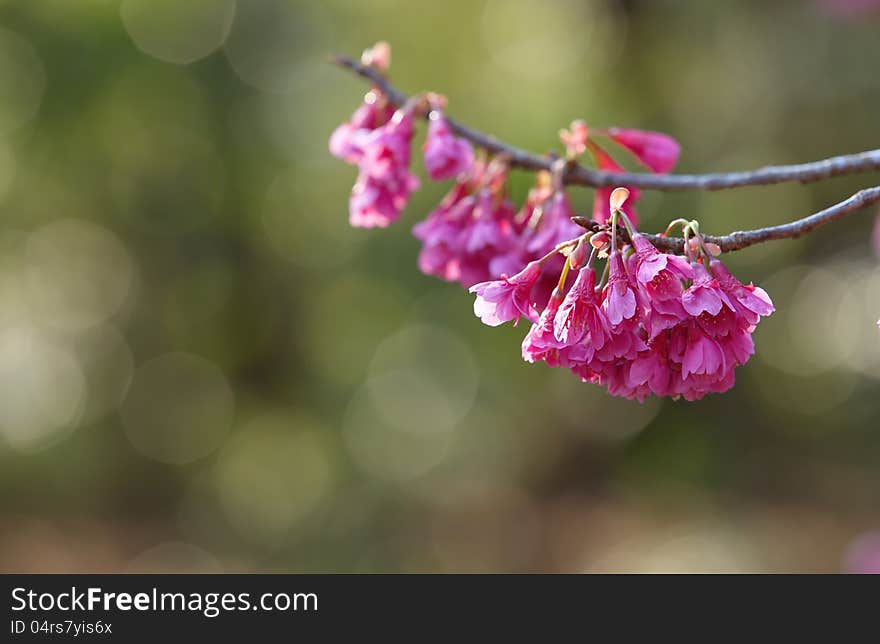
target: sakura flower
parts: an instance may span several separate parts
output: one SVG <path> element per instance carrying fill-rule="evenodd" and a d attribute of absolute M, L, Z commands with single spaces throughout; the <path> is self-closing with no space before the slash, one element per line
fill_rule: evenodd
<path fill-rule="evenodd" d="M 611 325 L 615 326 L 620 325 L 625 320 L 635 317 L 637 305 L 636 296 L 626 272 L 621 254 L 613 250 L 609 260 L 610 268 L 608 282 L 605 288 L 602 306 Z"/>
<path fill-rule="evenodd" d="M 525 361 L 530 362 L 544 361 L 551 367 L 571 365 L 565 354 L 565 344 L 557 340 L 554 333 L 554 320 L 563 299 L 561 294 L 556 289 L 552 294 L 538 320 L 533 324 L 522 343 L 522 356 Z"/>
<path fill-rule="evenodd" d="M 613 127 L 608 129 L 607 133 L 613 140 L 634 154 L 643 164 L 656 173 L 669 173 L 677 163 L 680 153 L 680 147 L 676 140 L 665 134 L 657 132 L 643 130 L 618 128 Z"/>
<path fill-rule="evenodd" d="M 411 155 L 411 143 L 413 135 L 413 115 L 409 109 L 398 109 L 387 123 L 369 133 L 362 146 L 362 156 L 359 162 L 361 172 L 379 180 L 384 180 L 408 169 Z"/>
<path fill-rule="evenodd" d="M 678 298 L 682 291 L 682 280 L 688 280 L 693 278 L 693 270 L 687 260 L 679 256 L 662 253 L 656 249 L 646 237 L 638 232 L 632 236 L 632 242 L 636 252 L 636 260 L 637 266 L 635 274 L 636 280 L 645 291 L 651 300 L 668 300 Z"/>
<path fill-rule="evenodd" d="M 657 396 L 665 396 L 669 394 L 670 382 L 674 374 L 666 354 L 666 335 L 661 335 L 652 343 L 648 350 L 639 353 L 638 357 L 630 364 L 626 373 L 627 385 L 635 391 L 645 388 Z"/>
<path fill-rule="evenodd" d="M 420 271 L 450 281 L 457 281 L 466 287 L 498 277 L 503 273 L 514 273 L 530 260 L 521 253 L 513 205 L 503 195 L 503 182 L 499 182 L 507 170 L 496 163 L 487 168 L 481 163 L 477 163 L 467 177 L 462 176 L 441 204 L 428 217 L 413 228 L 413 234 L 424 243 L 418 261 Z"/>
<path fill-rule="evenodd" d="M 580 269 L 572 287 L 566 295 L 554 319 L 554 334 L 559 341 L 569 346 L 583 342 L 593 351 L 601 349 L 610 333 L 609 324 L 600 306 L 595 290 L 595 271 L 588 267 Z M 592 359 L 591 352 L 588 359 Z"/>
<path fill-rule="evenodd" d="M 589 131 L 586 122 L 582 120 L 576 120 L 571 123 L 570 129 L 560 129 L 559 136 L 561 141 L 566 148 L 567 155 L 571 158 L 575 158 L 583 154 L 587 148 L 587 142 Z"/>
<path fill-rule="evenodd" d="M 527 251 L 539 256 L 547 253 L 558 243 L 574 238 L 583 230 L 570 220 L 574 213 L 565 190 L 557 190 L 543 206 L 542 213 L 534 228 L 530 228 L 530 235 L 526 244 Z"/>
<path fill-rule="evenodd" d="M 683 321 L 690 317 L 682 305 L 680 298 L 673 298 L 669 299 L 649 299 L 649 305 L 647 309 L 645 323 L 648 333 L 649 338 L 653 340 L 663 331 L 674 327 Z"/>
<path fill-rule="evenodd" d="M 384 71 L 390 67 L 391 61 L 391 46 L 385 41 L 379 41 L 370 48 L 363 51 L 361 58 L 361 62 L 365 65 L 372 66 Z"/>
<path fill-rule="evenodd" d="M 400 176 L 393 177 L 386 181 L 380 181 L 368 176 L 361 175 L 352 190 L 349 204 L 350 210 L 350 224 L 355 227 L 386 227 L 398 218 L 407 201 L 409 196 L 418 186 L 418 180 L 408 172 Z"/>
<path fill-rule="evenodd" d="M 695 317 L 705 313 L 714 316 L 721 312 L 722 307 L 726 306 L 731 311 L 735 311 L 734 305 L 721 288 L 717 280 L 712 277 L 702 265 L 694 264 L 695 274 L 693 283 L 682 295 L 682 305 L 688 313 Z"/>
<path fill-rule="evenodd" d="M 537 319 L 538 314 L 530 300 L 531 290 L 541 273 L 541 265 L 537 262 L 530 262 L 523 270 L 511 277 L 504 275 L 498 280 L 479 283 L 470 288 L 469 292 L 477 294 L 474 304 L 474 312 L 484 323 L 490 326 L 497 326 L 505 322 L 513 320 L 517 323 L 522 315 L 533 321 Z"/>
<path fill-rule="evenodd" d="M 689 374 L 696 374 L 708 376 L 715 376 L 724 372 L 727 366 L 723 350 L 716 340 L 710 337 L 696 325 L 690 325 L 688 329 L 687 343 L 682 362 L 682 377 L 686 378 Z"/>
<path fill-rule="evenodd" d="M 712 259 L 710 263 L 710 267 L 723 292 L 727 294 L 734 305 L 738 314 L 742 316 L 747 320 L 749 325 L 757 324 L 759 317 L 769 316 L 775 309 L 770 298 L 764 290 L 751 284 L 744 285 L 734 277 L 720 260 Z"/>
<path fill-rule="evenodd" d="M 454 136 L 445 118 L 441 112 L 435 111 L 431 113 L 426 141 L 424 145 L 424 159 L 428 174 L 433 180 L 443 180 L 453 178 L 469 170 L 474 163 L 474 153 L 471 144 L 466 140 Z"/>
<path fill-rule="evenodd" d="M 349 121 L 340 125 L 333 132 L 329 141 L 329 149 L 331 154 L 351 164 L 359 163 L 363 155 L 363 147 L 370 132 L 387 122 L 393 114 L 393 107 L 382 97 L 375 92 L 371 92 L 366 95 L 364 102 L 354 113 Z"/>
<path fill-rule="evenodd" d="M 418 179 L 409 172 L 410 146 L 413 134 L 412 115 L 408 110 L 402 109 L 396 112 L 390 121 L 366 135 L 360 146 L 359 175 L 350 198 L 350 222 L 352 226 L 367 227 L 385 227 L 397 219 L 408 201 L 410 194 L 418 188 Z"/>

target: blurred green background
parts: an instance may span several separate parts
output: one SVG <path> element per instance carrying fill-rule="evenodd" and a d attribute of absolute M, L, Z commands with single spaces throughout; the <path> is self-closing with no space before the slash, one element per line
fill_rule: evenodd
<path fill-rule="evenodd" d="M 356 171 L 326 153 L 328 135 L 359 103 L 367 86 L 325 62 L 332 51 L 354 55 L 381 38 L 393 44 L 392 78 L 405 91 L 435 90 L 448 96 L 450 115 L 537 152 L 558 148 L 556 132 L 573 120 L 669 131 L 684 146 L 679 172 L 722 171 L 809 160 L 880 147 L 880 19 L 867 15 L 845 20 L 814 1 L 717 3 L 583 0 L 300 2 L 281 0 L 4 0 L 0 2 L 0 565 L 3 571 L 834 571 L 851 568 L 852 544 L 880 527 L 880 271 L 869 241 L 874 215 L 866 211 L 805 238 L 749 249 L 728 258 L 739 278 L 765 286 L 779 310 L 756 331 L 757 356 L 738 372 L 736 389 L 695 403 L 650 400 L 643 405 L 613 398 L 563 372 L 520 362 L 522 327 L 491 329 L 480 324 L 463 289 L 418 274 L 412 226 L 437 203 L 449 186 L 425 181 L 400 221 L 387 231 L 349 229 L 346 199 Z M 823 182 L 701 194 L 645 194 L 640 210 L 645 230 L 659 230 L 674 217 L 700 218 L 704 232 L 720 233 L 798 218 L 879 181 L 876 173 Z M 533 177 L 515 172 L 511 192 L 521 202 Z M 574 189 L 575 206 L 587 211 L 593 193 Z"/>

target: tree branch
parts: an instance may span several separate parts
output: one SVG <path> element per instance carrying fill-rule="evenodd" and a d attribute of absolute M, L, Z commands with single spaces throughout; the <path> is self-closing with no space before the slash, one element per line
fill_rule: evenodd
<path fill-rule="evenodd" d="M 694 174 L 665 174 L 609 172 L 590 169 L 577 164 L 568 164 L 563 179 L 565 183 L 593 187 L 633 186 L 643 189 L 666 191 L 699 190 L 716 190 L 747 186 L 764 185 L 795 181 L 806 183 L 840 175 L 880 170 L 880 149 L 879 149 L 802 164 L 765 167 L 753 170 L 724 173 Z M 492 153 L 508 155 L 511 165 L 530 170 L 550 170 L 554 159 L 528 152 L 502 142 L 495 138 L 457 122 L 447 116 L 446 121 L 457 134 Z M 350 70 L 371 82 L 396 106 L 402 106 L 410 97 L 395 88 L 379 71 L 346 56 L 335 56 L 332 60 L 336 65 Z M 758 241 L 780 237 L 769 237 Z"/>
<path fill-rule="evenodd" d="M 773 240 L 796 238 L 824 225 L 842 218 L 848 214 L 880 201 L 880 186 L 859 191 L 847 199 L 812 215 L 784 224 L 746 231 L 738 231 L 722 236 L 702 235 L 705 241 L 717 244 L 723 252 L 735 251 L 760 243 Z M 684 242 L 682 238 L 666 237 L 650 234 L 644 234 L 660 251 L 684 254 Z M 584 217 L 572 217 L 574 222 L 589 230 L 597 231 L 608 227 Z M 630 241 L 626 229 L 621 227 L 618 231 L 625 241 Z"/>

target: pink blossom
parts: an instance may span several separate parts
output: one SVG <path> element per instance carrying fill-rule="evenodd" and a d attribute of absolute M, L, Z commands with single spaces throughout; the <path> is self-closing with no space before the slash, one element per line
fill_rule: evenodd
<path fill-rule="evenodd" d="M 669 394 L 670 382 L 673 377 L 673 372 L 666 353 L 666 336 L 659 336 L 646 351 L 640 352 L 638 356 L 629 366 L 626 376 L 629 387 L 636 391 L 644 391 L 644 387 L 656 396 L 665 396 Z"/>
<path fill-rule="evenodd" d="M 370 132 L 387 122 L 393 114 L 393 107 L 374 92 L 369 92 L 366 97 L 364 103 L 355 111 L 350 120 L 337 127 L 332 134 L 329 141 L 329 149 L 331 154 L 352 164 L 359 163 L 363 155 L 363 147 Z"/>
<path fill-rule="evenodd" d="M 656 173 L 669 173 L 677 163 L 680 153 L 680 146 L 674 138 L 662 133 L 637 129 L 609 128 L 608 133 L 612 139 L 635 155 L 643 164 Z"/>
<path fill-rule="evenodd" d="M 663 331 L 674 327 L 689 317 L 682 304 L 680 298 L 672 299 L 655 299 L 651 300 L 646 315 L 646 325 L 650 339 L 657 337 Z"/>
<path fill-rule="evenodd" d="M 554 319 L 554 334 L 559 341 L 569 346 L 582 342 L 590 347 L 589 359 L 592 359 L 592 352 L 601 349 L 610 333 L 609 324 L 600 306 L 595 289 L 595 272 L 591 267 L 579 269 L 577 278 L 564 299 Z"/>
<path fill-rule="evenodd" d="M 677 299 L 682 291 L 682 280 L 688 280 L 693 278 L 693 270 L 688 261 L 679 256 L 662 253 L 655 248 L 645 236 L 636 232 L 631 240 L 636 251 L 636 259 L 637 267 L 635 273 L 636 280 L 651 300 L 664 300 Z"/>
<path fill-rule="evenodd" d="M 433 180 L 442 180 L 454 178 L 470 170 L 474 161 L 474 153 L 470 142 L 462 138 L 455 137 L 442 113 L 436 111 L 431 113 L 426 141 L 424 145 L 424 159 L 428 174 Z"/>
<path fill-rule="evenodd" d="M 565 190 L 557 190 L 544 205 L 542 215 L 534 228 L 528 228 L 526 248 L 529 253 L 541 256 L 551 251 L 558 243 L 575 238 L 583 231 L 579 226 L 571 221 L 571 217 L 575 214 Z"/>
<path fill-rule="evenodd" d="M 565 344 L 556 339 L 554 332 L 554 320 L 562 302 L 562 296 L 558 291 L 554 291 L 539 318 L 532 326 L 522 342 L 522 356 L 525 361 L 530 362 L 545 361 L 550 367 L 563 366 L 572 366 L 565 354 Z"/>
<path fill-rule="evenodd" d="M 428 217 L 413 228 L 413 234 L 424 243 L 417 262 L 421 271 L 448 281 L 457 281 L 466 287 L 517 271 L 531 259 L 523 255 L 519 249 L 519 235 L 515 221 L 515 210 L 513 204 L 498 192 L 504 187 L 497 181 L 507 170 L 497 166 L 488 168 L 476 163 L 469 176 L 461 178 L 442 202 Z"/>
<path fill-rule="evenodd" d="M 418 179 L 409 172 L 410 148 L 413 132 L 412 114 L 406 110 L 398 110 L 387 123 L 369 132 L 360 144 L 359 175 L 351 194 L 350 205 L 350 225 L 361 227 L 385 227 L 397 219 L 408 201 L 410 194 L 418 188 Z"/>
<path fill-rule="evenodd" d="M 395 112 L 390 121 L 369 133 L 362 146 L 362 156 L 359 162 L 361 172 L 379 180 L 383 180 L 394 176 L 403 171 L 408 171 L 411 154 L 411 143 L 413 136 L 413 116 L 410 110 L 400 109 Z"/>
<path fill-rule="evenodd" d="M 735 311 L 734 305 L 721 288 L 717 280 L 712 277 L 701 264 L 694 264 L 695 273 L 693 284 L 682 294 L 682 304 L 688 314 L 695 317 L 705 313 L 714 316 L 721 312 L 722 307 L 726 306 L 731 311 Z"/>
<path fill-rule="evenodd" d="M 418 187 L 418 179 L 407 172 L 399 176 L 394 176 L 385 181 L 381 181 L 367 175 L 361 175 L 353 187 L 349 203 L 350 211 L 349 223 L 355 227 L 386 227 L 396 220 L 407 203 L 409 195 Z"/>
<path fill-rule="evenodd" d="M 363 51 L 361 58 L 362 64 L 374 67 L 384 71 L 390 67 L 391 61 L 391 46 L 385 41 L 379 41 L 370 48 Z"/>
<path fill-rule="evenodd" d="M 586 122 L 582 120 L 576 120 L 571 123 L 570 128 L 560 130 L 559 135 L 568 155 L 573 158 L 581 155 L 586 151 L 589 132 Z"/>
<path fill-rule="evenodd" d="M 725 371 L 727 364 L 723 350 L 716 340 L 710 337 L 695 325 L 690 325 L 688 329 L 687 343 L 682 362 L 682 377 L 686 378 L 689 374 L 696 374 L 708 376 L 714 376 Z"/>
<path fill-rule="evenodd" d="M 602 305 L 609 321 L 612 326 L 620 325 L 624 320 L 632 319 L 636 315 L 637 303 L 636 296 L 624 266 L 621 254 L 616 252 L 612 248 L 612 254 L 609 259 L 610 268 L 608 282 L 604 290 L 604 299 Z"/>
<path fill-rule="evenodd" d="M 530 299 L 530 293 L 541 272 L 541 265 L 537 262 L 530 262 L 523 270 L 509 278 L 503 274 L 499 280 L 482 282 L 470 287 L 469 292 L 477 294 L 474 304 L 474 312 L 484 323 L 490 326 L 497 326 L 505 322 L 513 320 L 516 324 L 523 315 L 533 321 L 537 319 L 538 314 Z"/>
<path fill-rule="evenodd" d="M 751 284 L 744 285 L 734 277 L 720 260 L 712 259 L 710 263 L 710 267 L 721 288 L 733 303 L 737 313 L 747 321 L 749 325 L 757 324 L 759 317 L 769 316 L 775 309 L 769 296 L 764 290 Z"/>

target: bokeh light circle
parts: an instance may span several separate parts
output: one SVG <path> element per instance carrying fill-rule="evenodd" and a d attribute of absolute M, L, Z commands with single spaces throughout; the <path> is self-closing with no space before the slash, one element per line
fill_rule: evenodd
<path fill-rule="evenodd" d="M 49 446 L 73 428 L 78 420 L 86 392 L 86 382 L 79 364 L 74 355 L 34 329 L 22 328 L 6 328 L 0 332 L 0 433 L 9 445 L 22 451 L 33 451 Z"/>
<path fill-rule="evenodd" d="M 229 382 L 218 367 L 204 358 L 186 353 L 169 353 L 150 360 L 136 370 L 132 384 L 120 411 L 125 432 L 132 445 L 143 455 L 164 463 L 183 464 L 202 458 L 215 450 L 225 438 L 233 421 L 234 398 Z"/>
<path fill-rule="evenodd" d="M 120 6 L 120 17 L 127 32 L 137 47 L 147 54 L 163 61 L 180 64 L 187 64 L 205 57 L 220 47 L 228 36 L 236 9 L 236 0 L 124 0 Z"/>
<path fill-rule="evenodd" d="M 263 546 L 274 546 L 285 540 L 289 532 L 318 508 L 332 488 L 334 477 L 331 446 L 320 432 L 295 418 L 281 416 L 254 421 L 236 434 L 221 451 L 215 470 L 215 484 L 221 508 L 227 520 L 242 537 Z"/>
<path fill-rule="evenodd" d="M 276 93 L 289 93 L 299 84 L 298 69 L 305 64 L 313 64 L 317 62 L 308 58 L 322 47 L 315 47 L 315 40 L 321 40 L 327 30 L 325 14 L 319 3 L 290 3 L 283 0 L 249 0 L 239 5 L 231 33 L 224 46 L 224 52 L 232 68 L 243 81 L 261 90 Z"/>
<path fill-rule="evenodd" d="M 765 280 L 763 285 L 774 300 L 776 312 L 761 323 L 755 334 L 756 353 L 759 358 L 778 369 L 795 376 L 812 376 L 821 374 L 847 363 L 858 348 L 858 318 L 851 314 L 859 308 L 858 298 L 847 280 L 840 277 L 847 272 L 842 266 L 834 269 L 822 267 L 791 266 L 784 269 Z"/>
<path fill-rule="evenodd" d="M 27 241 L 25 256 L 27 288 L 26 295 L 32 315 L 43 323 L 54 328 L 69 331 L 81 331 L 105 321 L 119 311 L 126 299 L 132 284 L 134 271 L 133 262 L 125 245 L 111 232 L 93 223 L 77 219 L 60 219 L 45 225 L 32 232 Z"/>
<path fill-rule="evenodd" d="M 42 100 L 46 84 L 45 72 L 41 61 L 33 47 L 19 35 L 0 27 L 0 104 L 0 136 L 7 135 L 20 127 L 35 115 Z"/>
<path fill-rule="evenodd" d="M 88 390 L 80 422 L 84 424 L 100 420 L 108 414 L 118 409 L 125 397 L 132 380 L 134 369 L 134 357 L 126 339 L 116 327 L 108 324 L 94 327 L 76 336 L 73 348 L 86 379 Z"/>
<path fill-rule="evenodd" d="M 347 411 L 344 426 L 346 442 L 352 456 L 364 470 L 379 478 L 401 481 L 409 480 L 427 472 L 443 460 L 455 437 L 457 425 L 473 406 L 479 382 L 479 371 L 471 350 L 460 338 L 440 328 L 420 324 L 407 327 L 389 337 L 378 346 L 369 368 L 367 380 L 354 396 Z"/>

